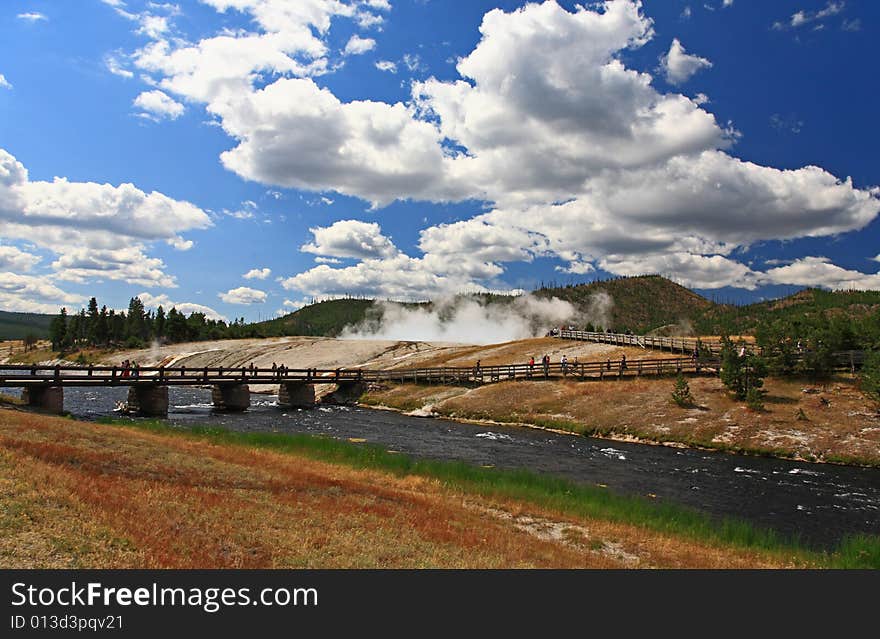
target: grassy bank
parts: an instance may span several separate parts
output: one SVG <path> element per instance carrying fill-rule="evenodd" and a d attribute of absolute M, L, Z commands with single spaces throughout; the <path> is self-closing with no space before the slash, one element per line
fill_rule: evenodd
<path fill-rule="evenodd" d="M 653 378 L 604 381 L 504 382 L 472 388 L 393 384 L 371 390 L 360 399 L 366 405 L 387 407 L 405 412 L 422 411 L 449 418 L 537 426 L 577 434 L 678 445 L 747 454 L 820 462 L 880 467 L 880 416 L 869 400 L 862 395 L 851 378 L 840 377 L 821 384 L 797 379 L 769 379 L 765 410 L 755 411 L 732 399 L 717 377 L 701 377 L 688 380 L 698 406 L 681 409 L 670 400 L 674 380 Z"/>
<path fill-rule="evenodd" d="M 811 552 L 794 539 L 785 539 L 773 531 L 759 528 L 743 521 L 728 518 L 720 520 L 681 506 L 654 502 L 645 498 L 616 495 L 600 487 L 586 486 L 524 470 L 504 470 L 474 466 L 463 463 L 419 460 L 367 444 L 354 444 L 324 437 L 270 433 L 244 433 L 205 427 L 182 430 L 158 421 L 106 420 L 110 424 L 208 441 L 214 444 L 252 447 L 308 457 L 355 468 L 388 471 L 399 477 L 417 476 L 438 480 L 449 486 L 491 499 L 503 498 L 527 502 L 549 510 L 577 517 L 604 520 L 643 527 L 656 532 L 687 538 L 700 542 L 787 555 L 806 565 L 854 568 L 880 568 L 880 537 L 859 536 L 847 538 L 834 553 Z"/>

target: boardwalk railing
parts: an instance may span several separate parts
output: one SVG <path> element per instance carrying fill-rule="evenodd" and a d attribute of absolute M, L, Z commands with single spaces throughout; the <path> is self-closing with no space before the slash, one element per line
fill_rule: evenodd
<path fill-rule="evenodd" d="M 611 344 L 621 346 L 631 346 L 649 349 L 661 350 L 691 354 L 699 347 L 701 353 L 710 353 L 715 356 L 721 354 L 721 341 L 709 341 L 695 338 L 677 337 L 660 337 L 626 334 L 569 330 L 560 330 L 558 336 L 563 339 L 567 339 Z M 746 348 L 752 348 L 749 344 Z"/>
<path fill-rule="evenodd" d="M 643 360 L 613 360 L 584 362 L 552 363 L 548 365 L 511 364 L 474 367 L 455 367 L 408 369 L 381 371 L 364 371 L 364 378 L 377 381 L 444 383 L 493 382 L 522 379 L 600 379 L 647 375 L 668 375 L 681 373 L 717 373 L 718 360 L 711 358 L 674 357 L 670 358 Z"/>
<path fill-rule="evenodd" d="M 365 371 L 358 369 L 325 369 L 309 368 L 305 369 L 238 367 L 151 367 L 125 368 L 118 366 L 70 366 L 0 365 L 0 387 L 24 387 L 36 384 L 58 384 L 66 386 L 128 386 L 140 384 L 157 384 L 173 386 L 228 384 L 232 383 L 247 384 L 274 384 L 298 381 L 313 383 L 329 383 L 363 381 Z"/>

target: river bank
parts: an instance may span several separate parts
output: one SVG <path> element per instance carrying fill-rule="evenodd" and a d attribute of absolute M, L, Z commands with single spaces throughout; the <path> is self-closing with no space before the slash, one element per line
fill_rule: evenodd
<path fill-rule="evenodd" d="M 717 377 L 699 377 L 688 380 L 698 405 L 689 409 L 677 407 L 671 400 L 672 379 L 637 379 L 606 381 L 533 381 L 504 382 L 472 388 L 402 384 L 375 386 L 360 399 L 364 406 L 390 408 L 410 415 L 474 421 L 489 424 L 523 425 L 614 440 L 699 448 L 815 462 L 880 467 L 880 415 L 849 376 L 840 376 L 820 384 L 794 379 L 768 379 L 765 387 L 768 391 L 765 410 L 755 411 L 732 399 Z"/>
<path fill-rule="evenodd" d="M 177 428 L 148 422 L 100 424 L 0 409 L 0 563 L 4 568 L 119 567 L 171 568 L 402 567 L 780 568 L 867 565 L 876 541 L 849 544 L 832 554 L 814 552 L 741 524 L 722 524 L 690 511 L 637 498 L 616 497 L 605 490 L 536 475 L 439 462 L 421 461 L 373 446 L 343 442 L 322 437 Z"/>

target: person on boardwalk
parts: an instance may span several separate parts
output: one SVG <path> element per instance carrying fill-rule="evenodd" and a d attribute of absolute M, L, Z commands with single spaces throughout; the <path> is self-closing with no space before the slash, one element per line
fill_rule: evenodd
<path fill-rule="evenodd" d="M 122 363 L 122 368 L 121 377 L 124 378 L 128 378 L 129 376 L 129 371 L 130 367 L 129 360 L 125 359 Z"/>
<path fill-rule="evenodd" d="M 567 365 L 568 363 L 567 356 L 563 354 L 561 358 L 561 364 L 563 376 L 565 376 L 567 372 Z"/>
<path fill-rule="evenodd" d="M 534 356 L 531 356 L 528 363 L 529 367 L 528 376 L 531 377 L 533 373 L 535 362 Z"/>
<path fill-rule="evenodd" d="M 542 362 L 544 374 L 545 377 L 549 377 L 550 358 L 549 354 L 545 354 L 542 359 Z"/>
<path fill-rule="evenodd" d="M 474 376 L 476 377 L 480 377 L 482 376 L 481 365 L 481 360 L 478 359 L 475 364 L 474 369 Z"/>
<path fill-rule="evenodd" d="M 625 369 L 626 371 L 627 365 L 626 356 L 624 353 L 621 357 L 620 368 L 621 374 Z"/>

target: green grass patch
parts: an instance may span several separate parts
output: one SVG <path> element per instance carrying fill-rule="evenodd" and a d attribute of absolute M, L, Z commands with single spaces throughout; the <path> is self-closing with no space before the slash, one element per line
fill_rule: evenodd
<path fill-rule="evenodd" d="M 786 554 L 809 565 L 839 568 L 880 568 L 880 537 L 862 536 L 849 538 L 833 553 L 812 551 L 794 539 L 788 539 L 771 530 L 759 528 L 747 522 L 730 518 L 720 520 L 686 507 L 652 501 L 645 498 L 618 495 L 602 488 L 584 485 L 526 470 L 507 470 L 478 467 L 461 462 L 420 460 L 370 444 L 355 444 L 326 437 L 298 434 L 260 433 L 244 433 L 211 427 L 178 428 L 161 421 L 145 421 L 106 419 L 102 423 L 203 440 L 216 444 L 245 446 L 307 456 L 315 459 L 362 469 L 384 470 L 400 476 L 415 475 L 439 480 L 448 486 L 489 497 L 501 497 L 521 500 L 571 515 L 602 519 L 641 526 L 659 532 L 683 536 L 705 542 Z"/>

